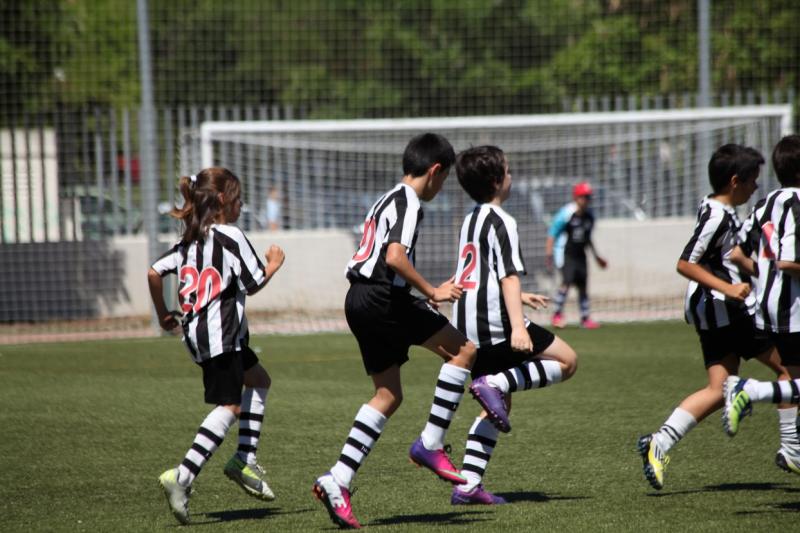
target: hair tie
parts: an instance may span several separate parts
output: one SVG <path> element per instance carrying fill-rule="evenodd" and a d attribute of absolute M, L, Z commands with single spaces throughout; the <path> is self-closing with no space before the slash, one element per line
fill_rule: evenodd
<path fill-rule="evenodd" d="M 194 174 L 193 174 L 188 177 L 193 184 L 197 182 L 197 176 Z"/>

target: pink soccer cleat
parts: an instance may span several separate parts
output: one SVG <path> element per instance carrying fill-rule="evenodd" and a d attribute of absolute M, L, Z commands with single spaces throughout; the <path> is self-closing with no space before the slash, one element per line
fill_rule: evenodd
<path fill-rule="evenodd" d="M 412 462 L 418 466 L 427 468 L 434 472 L 440 478 L 455 484 L 465 484 L 467 481 L 453 464 L 443 449 L 435 450 L 428 450 L 424 446 L 420 437 L 414 441 L 409 451 L 409 455 Z"/>
<path fill-rule="evenodd" d="M 551 319 L 551 325 L 556 328 L 563 329 L 566 325 L 566 321 L 561 313 L 555 313 Z"/>
<path fill-rule="evenodd" d="M 348 489 L 338 484 L 329 471 L 316 479 L 312 489 L 314 496 L 323 503 L 327 510 L 333 523 L 344 529 L 360 529 L 361 525 L 353 514 L 350 502 L 350 493 Z"/>
<path fill-rule="evenodd" d="M 600 328 L 600 324 L 590 318 L 585 318 L 587 319 L 582 320 L 581 325 L 582 328 L 591 330 Z"/>
<path fill-rule="evenodd" d="M 508 503 L 504 498 L 493 494 L 485 490 L 481 483 L 469 491 L 465 491 L 457 486 L 453 488 L 451 499 L 451 505 L 500 505 Z"/>

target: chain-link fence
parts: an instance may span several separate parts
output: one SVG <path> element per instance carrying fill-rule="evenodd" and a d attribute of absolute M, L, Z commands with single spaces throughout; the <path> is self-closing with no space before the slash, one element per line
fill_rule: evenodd
<path fill-rule="evenodd" d="M 153 114 L 143 114 L 137 2 L 117 0 L 23 2 L 0 0 L 0 93 L 0 233 L 4 279 L 0 328 L 12 340 L 20 333 L 148 329 L 148 306 L 143 281 L 149 255 L 145 227 L 167 243 L 178 229 L 165 213 L 175 199 L 176 176 L 196 171 L 185 142 L 207 121 L 471 116 L 689 108 L 708 100 L 713 107 L 795 103 L 800 69 L 800 35 L 795 30 L 800 4 L 792 0 L 711 1 L 709 33 L 698 32 L 700 1 L 678 1 L 446 1 L 258 0 L 138 2 L 148 15 Z M 303 223 L 285 209 L 277 220 L 268 221 L 261 209 L 277 191 L 266 178 L 242 176 L 251 213 L 243 221 L 250 229 L 300 234 Z M 698 94 L 701 44 L 710 44 L 710 95 Z M 154 134 L 155 158 L 143 161 L 143 131 Z M 686 214 L 669 204 L 653 207 L 648 216 Z M 154 199 L 160 209 L 155 211 L 143 199 Z"/>

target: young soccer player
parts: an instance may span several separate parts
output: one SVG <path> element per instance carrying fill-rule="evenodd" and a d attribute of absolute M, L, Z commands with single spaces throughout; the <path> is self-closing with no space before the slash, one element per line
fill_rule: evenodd
<path fill-rule="evenodd" d="M 485 490 L 482 481 L 500 432 L 510 432 L 509 414 L 512 393 L 557 384 L 570 378 L 577 369 L 577 357 L 573 349 L 561 339 L 527 319 L 523 312 L 523 303 L 535 308 L 546 304 L 546 297 L 521 291 L 520 276 L 525 274 L 516 221 L 501 206 L 509 196 L 512 182 L 507 160 L 502 150 L 494 146 L 478 146 L 466 150 L 458 156 L 456 167 L 459 184 L 478 204 L 465 218 L 461 228 L 456 281 L 465 289 L 462 297 L 453 307 L 452 323 L 478 347 L 477 358 L 472 370 L 473 381 L 469 389 L 484 409 L 469 428 L 462 472 L 468 483 L 453 487 L 451 498 L 452 505 L 477 504 L 503 504 L 505 500 Z"/>
<path fill-rule="evenodd" d="M 551 321 L 553 327 L 562 328 L 566 325 L 563 310 L 570 286 L 574 285 L 578 288 L 581 319 L 581 326 L 587 329 L 596 329 L 600 325 L 590 318 L 590 303 L 587 289 L 588 275 L 586 248 L 590 249 L 598 265 L 605 270 L 608 262 L 598 254 L 591 239 L 591 235 L 594 225 L 594 216 L 590 208 L 592 188 L 588 182 L 580 182 L 573 187 L 573 202 L 565 205 L 558 211 L 550 227 L 546 243 L 545 255 L 548 269 L 554 265 L 560 269 L 562 274 L 562 283 L 555 296 L 555 309 Z"/>
<path fill-rule="evenodd" d="M 800 378 L 800 269 L 800 248 L 797 225 L 800 221 L 800 135 L 792 135 L 782 138 L 772 152 L 772 163 L 781 187 L 771 193 L 753 209 L 753 231 L 758 238 L 756 326 L 769 333 L 776 346 L 783 364 L 793 378 Z M 738 432 L 740 420 L 751 412 L 751 401 L 797 404 L 800 397 L 797 379 L 768 383 L 731 376 L 725 382 L 725 407 L 723 413 L 723 424 L 727 433 L 732 436 Z M 796 427 L 797 408 L 783 409 L 779 409 L 782 432 L 795 439 L 788 447 L 784 441 L 774 460 L 784 470 L 800 473 L 800 445 L 797 440 Z"/>
<path fill-rule="evenodd" d="M 408 359 L 410 345 L 421 345 L 445 359 L 438 378 L 428 421 L 421 435 L 412 445 L 409 453 L 412 461 L 433 471 L 442 479 L 459 485 L 467 482 L 451 462 L 443 448 L 443 440 L 463 394 L 464 385 L 474 361 L 476 348 L 427 302 L 455 301 L 462 295 L 462 287 L 450 280 L 437 287 L 433 286 L 414 269 L 415 246 L 423 213 L 420 201 L 431 201 L 441 189 L 455 158 L 452 146 L 442 135 L 427 133 L 411 138 L 403 154 L 403 177 L 400 183 L 379 198 L 368 212 L 364 224 L 364 232 L 358 250 L 347 265 L 346 274 L 351 283 L 345 302 L 346 319 L 358 342 L 366 372 L 372 379 L 376 393 L 358 412 L 338 460 L 330 471 L 317 478 L 313 488 L 314 495 L 325 505 L 333 522 L 343 528 L 359 528 L 360 524 L 353 514 L 350 502 L 350 489 L 353 478 L 380 436 L 388 419 L 400 406 L 402 399 L 400 368 Z M 426 299 L 411 296 L 410 287 L 417 289 Z"/>
<path fill-rule="evenodd" d="M 779 375 L 786 374 L 766 337 L 757 335 L 752 316 L 754 303 L 749 275 L 731 261 L 731 254 L 740 242 L 740 223 L 734 207 L 747 202 L 756 189 L 763 158 L 755 149 L 728 143 L 714 152 L 708 165 L 709 179 L 713 192 L 701 202 L 694 231 L 677 264 L 677 271 L 690 280 L 685 299 L 685 316 L 688 323 L 694 325 L 699 336 L 708 382 L 706 386 L 685 398 L 655 433 L 640 437 L 637 446 L 642 458 L 645 477 L 656 490 L 663 488 L 665 467 L 670 449 L 704 418 L 723 405 L 723 383 L 729 375 L 736 373 L 741 358 L 748 359 L 756 357 Z"/>
<path fill-rule="evenodd" d="M 248 345 L 249 336 L 244 307 L 246 297 L 262 289 L 284 262 L 284 252 L 274 244 L 266 253 L 267 267 L 263 265 L 245 235 L 234 225 L 241 212 L 240 180 L 225 168 L 206 168 L 195 176 L 180 178 L 180 189 L 184 199 L 183 207 L 173 209 L 171 215 L 183 221 L 185 229 L 181 240 L 151 266 L 148 275 L 150 293 L 161 327 L 168 331 L 177 328 L 179 324 L 174 314 L 167 310 L 163 294 L 163 277 L 168 274 L 178 275 L 178 299 L 183 315 L 181 323 L 184 341 L 194 362 L 201 366 L 205 391 L 205 402 L 215 406 L 202 423 L 190 448 L 179 466 L 163 473 L 159 479 L 173 514 L 182 525 L 189 522 L 188 501 L 193 481 L 221 443 L 232 425 L 239 418 L 238 450 L 224 466 L 224 473 L 247 493 L 263 500 L 273 500 L 275 496 L 267 484 L 264 470 L 255 459 L 267 395 L 272 380 Z"/>

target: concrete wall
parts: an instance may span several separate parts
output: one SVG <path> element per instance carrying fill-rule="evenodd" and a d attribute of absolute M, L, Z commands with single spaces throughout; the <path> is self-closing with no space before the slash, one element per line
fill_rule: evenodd
<path fill-rule="evenodd" d="M 591 294 L 597 297 L 621 298 L 658 296 L 673 297 L 683 295 L 687 282 L 675 272 L 677 260 L 693 229 L 694 220 L 690 218 L 636 221 L 630 220 L 600 220 L 596 227 L 594 239 L 598 251 L 609 260 L 609 268 L 602 272 L 592 261 Z M 281 246 L 286 253 L 286 263 L 267 288 L 248 300 L 248 309 L 284 311 L 323 310 L 341 309 L 348 284 L 342 272 L 354 249 L 355 243 L 351 234 L 345 231 L 326 231 L 249 232 L 248 236 L 256 249 L 263 254 L 271 243 Z M 104 310 L 104 316 L 128 316 L 149 314 L 151 305 L 146 280 L 149 264 L 145 239 L 141 237 L 120 237 L 113 240 L 113 248 L 122 255 L 124 268 L 124 298 Z M 162 249 L 167 250 L 170 244 L 165 242 Z"/>

